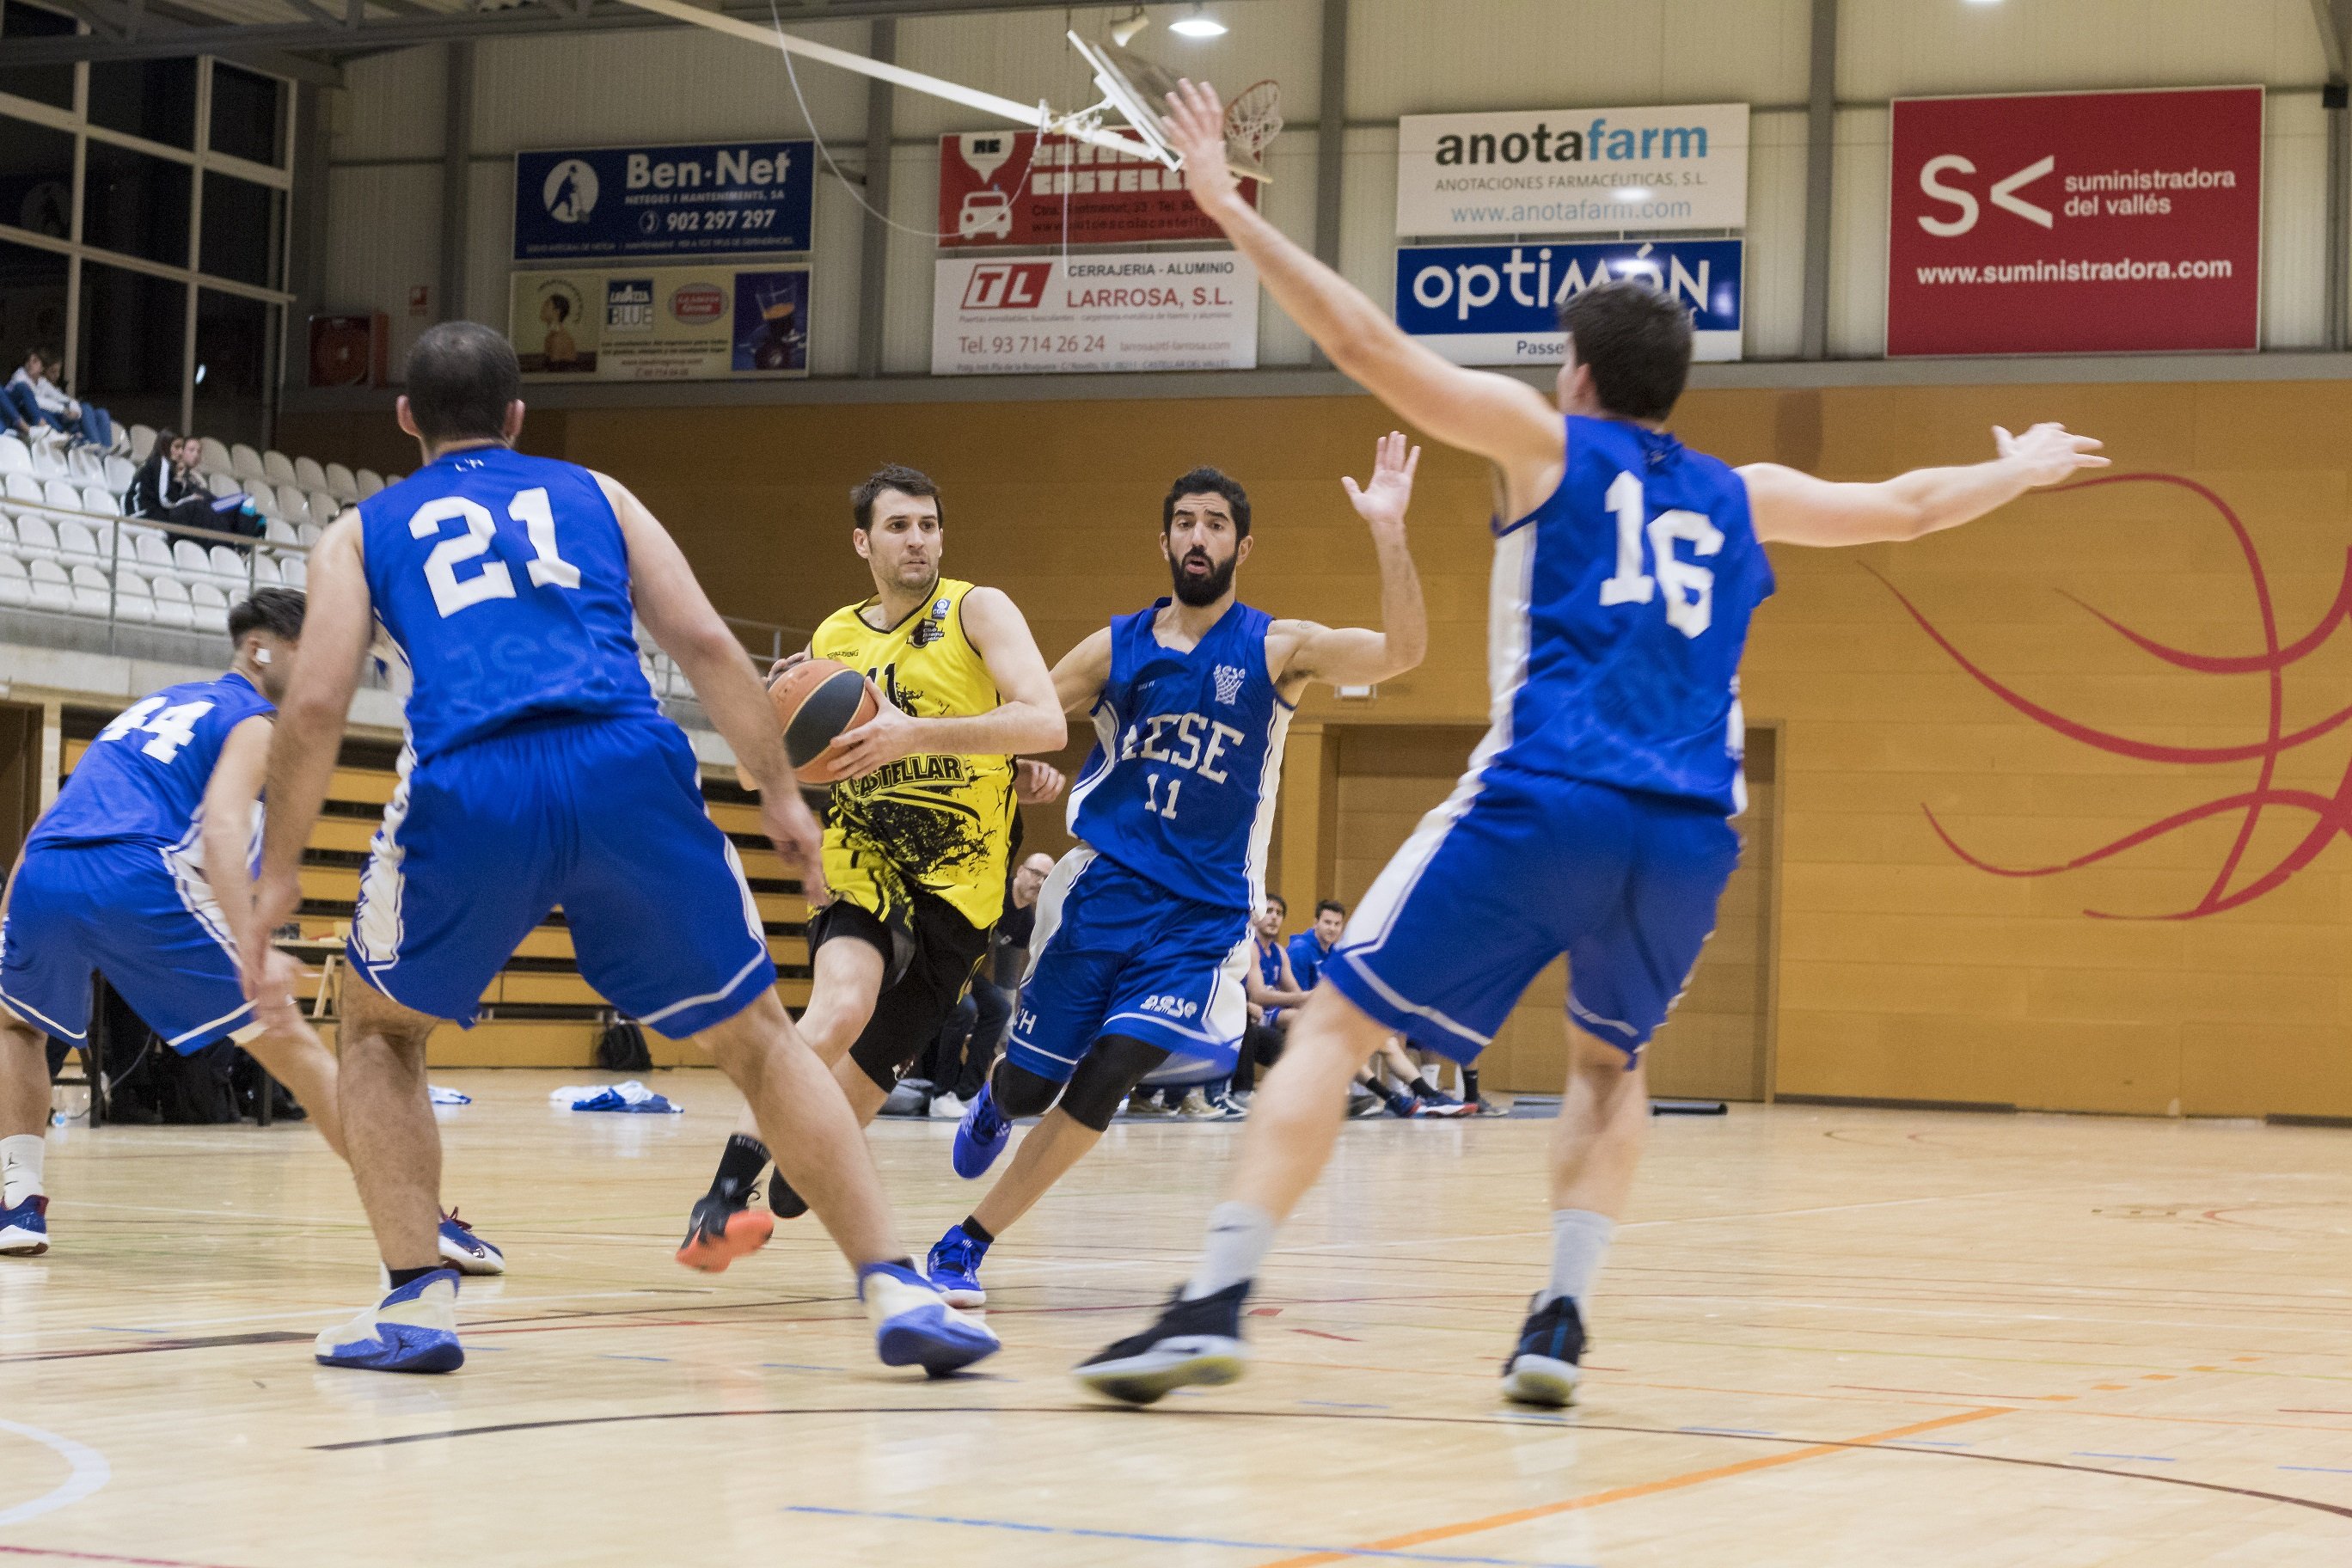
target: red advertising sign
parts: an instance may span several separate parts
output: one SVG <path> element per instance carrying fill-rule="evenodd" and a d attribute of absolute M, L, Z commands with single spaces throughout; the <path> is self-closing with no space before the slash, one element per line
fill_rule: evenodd
<path fill-rule="evenodd" d="M 2258 346 L 2263 97 L 2259 87 L 1896 100 L 1893 105 L 1886 353 L 1899 355 L 2252 350 Z"/>
<path fill-rule="evenodd" d="M 1184 188 L 1181 174 L 1153 161 L 1121 158 L 1117 153 L 1059 137 L 1040 138 L 1035 132 L 1000 131 L 941 136 L 939 226 L 941 247 L 1062 244 L 1066 213 L 1069 243 L 1090 245 L 1223 238 L 1217 227 L 1202 215 Z M 1256 203 L 1256 182 L 1244 181 L 1244 199 Z"/>

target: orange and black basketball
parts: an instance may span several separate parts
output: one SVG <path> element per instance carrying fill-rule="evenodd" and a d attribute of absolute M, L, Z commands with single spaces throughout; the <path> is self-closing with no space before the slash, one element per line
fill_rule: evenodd
<path fill-rule="evenodd" d="M 878 710 L 880 696 L 868 679 L 835 660 L 813 657 L 786 668 L 770 686 L 770 695 L 784 733 L 787 753 L 801 784 L 826 785 L 843 775 L 827 766 L 822 755 L 840 733 L 869 721 Z"/>

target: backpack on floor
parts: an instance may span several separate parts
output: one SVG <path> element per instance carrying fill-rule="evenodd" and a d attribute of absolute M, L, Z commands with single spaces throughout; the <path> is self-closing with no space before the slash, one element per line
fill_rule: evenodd
<path fill-rule="evenodd" d="M 595 1052 L 596 1066 L 607 1071 L 632 1072 L 652 1069 L 653 1064 L 642 1026 L 631 1019 L 615 1016 L 599 1037 Z"/>

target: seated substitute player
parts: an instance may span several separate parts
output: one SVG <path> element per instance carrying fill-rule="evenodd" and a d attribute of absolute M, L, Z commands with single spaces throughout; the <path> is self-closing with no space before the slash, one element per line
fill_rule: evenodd
<path fill-rule="evenodd" d="M 782 1010 L 756 907 L 731 847 L 707 814 L 687 737 L 661 712 L 633 637 L 632 608 L 687 676 L 714 725 L 762 790 L 762 824 L 782 855 L 820 887 L 818 828 L 799 796 L 768 694 L 668 533 L 623 486 L 587 468 L 512 451 L 523 418 L 519 364 L 507 339 L 483 326 L 456 321 L 428 329 L 410 353 L 398 419 L 421 446 L 423 467 L 338 518 L 312 552 L 306 656 L 287 692 L 270 757 L 262 867 L 241 945 L 252 995 L 272 930 L 299 904 L 299 858 L 328 786 L 352 695 L 371 647 L 404 693 L 409 742 L 361 885 L 341 998 L 340 1108 L 352 1164 L 392 1286 L 381 1304 L 318 1337 L 319 1362 L 382 1371 L 441 1372 L 461 1365 L 455 1273 L 437 1268 L 431 1237 L 441 1152 L 425 1074 L 426 1039 L 444 1017 L 470 1022 L 483 991 L 525 936 L 561 903 L 583 978 L 622 1010 L 667 1035 L 696 1039 L 734 1079 L 851 1264 L 884 1361 L 944 1373 L 997 1349 L 993 1334 L 949 1309 L 897 1244 L 873 1164 L 847 1107 Z M 292 1006 L 282 997 L 263 1005 L 265 1020 Z"/>
<path fill-rule="evenodd" d="M 871 569 L 875 595 L 835 611 L 817 629 L 807 652 L 864 672 L 884 696 L 877 719 L 837 740 L 831 752 L 849 772 L 829 790 L 824 854 L 831 902 L 812 910 L 806 928 L 814 979 L 799 1033 L 831 1071 L 861 1124 L 872 1121 L 900 1076 L 939 1036 L 984 956 L 1003 908 L 1017 822 L 1014 799 L 1053 799 L 1063 781 L 1054 769 L 1013 763 L 1013 752 L 1060 750 L 1068 737 L 1050 674 L 1022 613 L 1002 591 L 942 576 L 943 511 L 938 485 L 917 469 L 888 464 L 852 489 L 853 546 Z M 806 1210 L 781 1172 L 770 1187 L 770 1214 L 748 1209 L 747 1200 L 771 1155 L 753 1127 L 730 1136 L 709 1190 L 694 1206 L 678 1261 L 715 1273 L 768 1240 L 775 1221 Z"/>
<path fill-rule="evenodd" d="M 247 858 L 253 849 L 276 701 L 297 662 L 305 597 L 294 590 L 263 587 L 228 614 L 233 664 L 219 679 L 171 686 L 128 707 L 101 731 L 31 834 L 10 881 L 0 945 L 0 1255 L 37 1255 L 48 1249 L 42 1159 L 50 1098 L 45 1033 L 79 1042 L 87 1033 L 93 970 L 100 973 L 170 1048 L 191 1053 L 224 1037 L 235 1040 L 289 1088 L 339 1158 L 346 1152 L 336 1100 L 336 1060 L 299 1013 L 259 1019 L 242 992 L 232 936 L 251 897 Z M 464 1273 L 502 1273 L 502 1253 L 446 1215 L 436 1233 L 439 1256 Z M 286 991 L 296 973 L 291 959 L 279 954 L 269 983 Z"/>
<path fill-rule="evenodd" d="M 1480 1053 L 1533 977 L 1562 952 L 1570 960 L 1569 1072 L 1550 1170 L 1553 1264 L 1505 1368 L 1506 1396 L 1545 1405 L 1570 1401 L 1585 1342 L 1582 1308 L 1628 1194 L 1649 1111 L 1640 1052 L 1686 982 L 1740 847 L 1727 820 L 1744 807 L 1737 672 L 1750 616 L 1774 583 L 1761 543 L 1831 546 L 1908 540 L 1981 516 L 2025 492 L 2104 463 L 2094 441 L 2043 424 L 2017 437 L 1996 429 L 1997 458 L 1866 484 L 1831 483 L 1771 463 L 1735 469 L 1678 444 L 1664 427 L 1685 382 L 1692 343 L 1688 314 L 1666 296 L 1633 281 L 1595 286 L 1565 302 L 1557 406 L 1515 378 L 1454 366 L 1401 331 L 1382 310 L 1259 217 L 1233 189 L 1214 90 L 1183 83 L 1168 121 L 1197 203 L 1257 265 L 1266 289 L 1342 370 L 1420 428 L 1492 460 L 1500 480 L 1489 641 L 1494 722 L 1454 795 L 1425 818 L 1361 903 L 1263 1089 L 1199 1268 L 1150 1329 L 1108 1347 L 1076 1371 L 1096 1391 L 1145 1404 L 1182 1384 L 1230 1383 L 1243 1372 L 1242 1306 L 1286 1216 L 1328 1162 L 1344 1083 L 1387 1035 L 1407 1032 L 1465 1062 Z"/>
<path fill-rule="evenodd" d="M 953 1167 L 967 1179 L 983 1174 L 1010 1140 L 1013 1118 L 1045 1113 L 1003 1174 L 964 1222 L 945 1233 L 926 1259 L 930 1278 L 959 1305 L 985 1300 L 976 1270 L 992 1243 L 1099 1141 L 1123 1099 L 1171 1054 L 1206 1058 L 1230 1072 L 1245 1026 L 1245 979 L 1255 960 L 1252 917 L 1265 903 L 1264 874 L 1285 735 L 1295 704 L 1309 682 L 1374 683 L 1415 668 L 1426 650 L 1426 611 L 1405 536 L 1405 516 L 1420 453 L 1394 432 L 1379 442 L 1372 479 L 1341 483 L 1370 532 L 1381 585 L 1381 632 L 1276 619 L 1235 599 L 1234 574 L 1252 550 L 1250 501 L 1240 484 L 1211 468 L 1178 478 L 1164 500 L 1161 545 L 1173 578 L 1173 595 L 1088 637 L 1055 667 L 1055 686 L 1068 712 L 1090 712 L 1098 739 L 1071 792 L 1070 833 L 1080 842 L 1056 867 L 1040 900 L 1034 963 L 1003 1056 L 957 1131 Z"/>

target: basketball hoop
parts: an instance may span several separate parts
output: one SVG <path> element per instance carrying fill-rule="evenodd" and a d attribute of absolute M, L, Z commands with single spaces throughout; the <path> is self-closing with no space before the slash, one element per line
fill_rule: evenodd
<path fill-rule="evenodd" d="M 1225 109 L 1224 121 L 1230 159 L 1262 171 L 1264 151 L 1283 128 L 1278 83 L 1270 78 L 1257 82 L 1238 94 Z"/>
<path fill-rule="evenodd" d="M 1104 94 L 1103 105 L 1126 121 L 1132 135 L 1149 145 L 1151 157 L 1173 169 L 1181 162 L 1164 137 L 1160 125 L 1168 97 L 1177 89 L 1179 78 L 1158 62 L 1111 41 L 1089 41 L 1073 30 L 1065 35 L 1092 70 L 1097 87 Z M 1260 154 L 1281 127 L 1278 86 L 1265 79 L 1246 89 L 1227 110 L 1228 166 L 1236 176 L 1267 182 Z"/>

